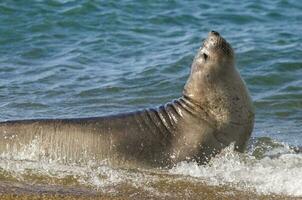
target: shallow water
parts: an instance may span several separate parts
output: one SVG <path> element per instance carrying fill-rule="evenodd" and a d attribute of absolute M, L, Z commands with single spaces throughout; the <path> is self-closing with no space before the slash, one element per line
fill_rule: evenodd
<path fill-rule="evenodd" d="M 155 195 L 155 198 L 194 198 L 198 194 L 208 195 L 213 191 L 222 191 L 221 196 L 232 193 L 244 195 L 250 192 L 257 196 L 277 194 L 283 197 L 302 197 L 302 155 L 291 146 L 302 146 L 302 36 L 302 4 L 298 1 L 286 1 L 276 0 L 263 3 L 247 1 L 222 1 L 218 3 L 207 1 L 193 1 L 189 2 L 177 1 L 124 1 L 120 2 L 106 1 L 22 1 L 0 1 L 0 120 L 37 118 L 78 117 L 105 115 L 157 106 L 181 95 L 182 88 L 188 76 L 190 64 L 202 40 L 210 30 L 217 30 L 232 44 L 236 53 L 238 69 L 247 83 L 256 108 L 256 120 L 255 127 L 248 151 L 243 155 L 238 155 L 230 149 L 216 158 L 207 166 L 198 166 L 194 163 L 180 163 L 172 169 L 155 169 L 151 172 L 140 169 L 133 171 L 112 168 L 105 163 L 63 164 L 54 160 L 38 159 L 35 153 L 37 144 L 33 143 L 19 152 L 9 155 L 2 153 L 0 157 L 0 186 L 12 187 L 16 184 L 25 184 L 17 188 L 17 193 L 26 190 L 27 185 L 35 185 L 32 189 L 34 194 L 44 191 L 70 191 L 62 194 L 67 195 L 81 193 L 81 189 L 104 195 L 127 194 Z M 173 186 L 181 188 L 189 192 L 180 194 L 173 190 Z M 196 184 L 204 189 L 195 190 Z M 216 199 L 215 195 L 208 198 Z M 54 185 L 49 188 L 44 185 Z"/>
<path fill-rule="evenodd" d="M 245 199 L 282 199 L 302 196 L 301 188 L 302 180 L 301 170 L 302 164 L 302 154 L 297 154 L 295 150 L 285 145 L 272 141 L 267 138 L 260 138 L 255 140 L 249 146 L 249 153 L 245 154 L 234 153 L 232 145 L 210 161 L 208 165 L 200 166 L 192 162 L 181 162 L 171 169 L 126 169 L 109 167 L 105 162 L 63 163 L 59 160 L 51 160 L 41 157 L 38 143 L 33 143 L 17 153 L 1 154 L 0 171 L 0 193 L 9 194 L 13 193 L 31 195 L 43 194 L 50 199 L 54 193 L 65 197 L 82 196 L 98 197 L 132 199 L 131 196 L 136 198 L 173 199 L 197 199 L 201 196 L 211 199 L 228 199 L 232 198 Z"/>

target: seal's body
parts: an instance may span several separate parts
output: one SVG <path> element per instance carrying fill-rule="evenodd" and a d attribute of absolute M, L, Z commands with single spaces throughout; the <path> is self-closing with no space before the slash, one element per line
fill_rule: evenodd
<path fill-rule="evenodd" d="M 36 144 L 41 157 L 49 157 L 59 160 L 76 162 L 90 160 L 105 160 L 114 165 L 154 167 L 163 166 L 170 166 L 180 161 L 187 160 L 194 160 L 202 163 L 207 162 L 209 158 L 234 141 L 237 150 L 243 151 L 253 129 L 254 115 L 252 103 L 245 85 L 235 67 L 233 51 L 229 44 L 216 32 L 212 31 L 197 54 L 193 62 L 190 76 L 185 86 L 182 97 L 155 109 L 147 109 L 140 111 L 110 116 L 90 118 L 68 119 L 49 119 L 10 121 L 0 123 L 0 153 L 5 151 L 20 150 L 30 143 Z"/>

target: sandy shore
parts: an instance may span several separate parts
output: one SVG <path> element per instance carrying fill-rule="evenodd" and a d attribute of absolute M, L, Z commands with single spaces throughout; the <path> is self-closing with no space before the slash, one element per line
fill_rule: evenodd
<path fill-rule="evenodd" d="M 0 199 L 5 200 L 34 200 L 38 199 L 47 200 L 57 200 L 61 199 L 66 200 L 79 200 L 96 199 L 100 200 L 105 199 L 111 200 L 155 199 L 153 200 L 168 199 L 166 200 L 188 199 L 229 200 L 229 199 L 236 200 L 248 199 L 271 200 L 283 200 L 290 199 L 288 200 L 300 199 L 302 198 L 298 198 L 275 195 L 260 195 L 250 192 L 240 191 L 225 187 L 217 187 L 198 184 L 188 184 L 187 182 L 175 184 L 163 183 L 156 184 L 154 191 L 147 191 L 139 187 L 135 188 L 126 185 L 122 185 L 110 188 L 107 188 L 108 192 L 97 191 L 89 188 L 73 187 L 67 187 L 47 185 L 31 185 L 19 183 L 5 182 L 0 182 Z"/>

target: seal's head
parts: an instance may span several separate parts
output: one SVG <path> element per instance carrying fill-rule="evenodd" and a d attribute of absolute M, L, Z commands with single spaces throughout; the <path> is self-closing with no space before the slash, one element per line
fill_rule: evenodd
<path fill-rule="evenodd" d="M 197 106 L 197 107 L 202 108 L 202 113 L 200 113 L 200 117 L 207 120 L 210 126 L 214 128 L 215 130 L 217 140 L 225 145 L 235 142 L 238 150 L 242 151 L 252 131 L 254 116 L 253 106 L 247 89 L 240 75 L 235 66 L 235 59 L 233 50 L 229 43 L 215 31 L 211 31 L 196 55 L 192 64 L 190 76 L 184 88 L 183 95 Z"/>
<path fill-rule="evenodd" d="M 235 60 L 233 50 L 229 43 L 222 37 L 221 37 L 219 33 L 215 31 L 210 31 L 207 37 L 204 41 L 202 46 L 195 57 L 191 67 L 191 73 L 189 79 L 186 84 L 184 91 L 184 95 L 201 104 L 202 104 L 201 100 L 204 100 L 204 94 L 209 87 L 213 86 L 213 82 L 217 83 L 217 79 L 221 79 L 224 74 L 232 68 L 234 68 L 234 64 Z"/>

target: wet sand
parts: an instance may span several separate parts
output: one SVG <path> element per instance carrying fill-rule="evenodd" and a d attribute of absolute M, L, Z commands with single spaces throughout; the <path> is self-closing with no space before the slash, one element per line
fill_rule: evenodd
<path fill-rule="evenodd" d="M 185 182 L 179 182 L 172 184 L 168 182 L 160 182 L 154 185 L 154 191 L 143 189 L 143 186 L 134 187 L 126 184 L 115 186 L 117 187 L 108 188 L 104 191 L 97 191 L 93 189 L 82 187 L 66 187 L 50 185 L 33 185 L 10 182 L 0 182 L 0 199 L 5 200 L 34 200 L 38 199 L 47 200 L 57 200 L 61 199 L 70 200 L 105 199 L 112 200 L 152 199 L 156 200 L 165 199 L 177 199 L 190 199 L 227 200 L 231 199 L 236 200 L 248 199 L 271 200 L 291 200 L 302 199 L 297 197 L 289 197 L 277 195 L 260 195 L 252 192 L 240 191 L 227 187 L 208 186 L 200 183 L 196 184 Z"/>

